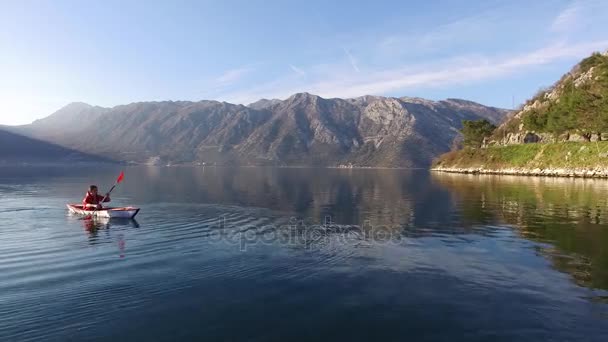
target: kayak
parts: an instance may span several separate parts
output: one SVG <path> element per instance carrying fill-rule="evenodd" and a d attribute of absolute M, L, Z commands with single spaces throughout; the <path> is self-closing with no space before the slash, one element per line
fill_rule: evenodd
<path fill-rule="evenodd" d="M 140 209 L 135 207 L 116 207 L 114 208 L 110 207 L 104 208 L 97 210 L 85 210 L 82 205 L 78 204 L 67 204 L 67 207 L 70 213 L 78 215 L 87 216 L 99 217 L 106 218 L 122 218 L 131 219 L 136 216 Z"/>

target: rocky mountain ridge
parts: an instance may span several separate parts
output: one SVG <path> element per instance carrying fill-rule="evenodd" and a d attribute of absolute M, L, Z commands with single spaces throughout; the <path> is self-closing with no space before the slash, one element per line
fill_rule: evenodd
<path fill-rule="evenodd" d="M 247 106 L 215 101 L 180 101 L 142 102 L 108 108 L 96 107 L 83 104 L 70 104 L 48 117 L 28 125 L 12 128 L 21 134 L 49 141 L 70 148 L 126 162 L 156 164 L 179 163 L 241 165 L 335 166 L 340 165 L 398 167 L 427 167 L 434 157 L 448 150 L 463 120 L 487 119 L 497 124 L 508 111 L 463 100 L 432 101 L 423 99 L 368 96 L 350 99 L 327 99 L 307 93 L 298 93 L 285 100 L 262 100 Z"/>

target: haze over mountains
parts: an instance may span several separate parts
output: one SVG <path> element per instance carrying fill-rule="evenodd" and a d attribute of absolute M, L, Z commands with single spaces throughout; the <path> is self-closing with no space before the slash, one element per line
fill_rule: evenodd
<path fill-rule="evenodd" d="M 36 121 L 29 125 L 10 127 L 11 131 L 60 145 L 68 148 L 127 162 L 156 164 L 199 163 L 216 163 L 220 165 L 236 165 L 333 166 L 344 165 L 390 167 L 427 167 L 438 154 L 448 151 L 461 126 L 461 120 L 487 119 L 498 124 L 506 114 L 506 110 L 485 106 L 469 101 L 455 99 L 432 101 L 416 98 L 396 98 L 369 96 L 347 99 L 327 99 L 305 93 L 298 93 L 285 100 L 261 100 L 248 106 L 212 101 L 191 102 L 187 101 L 142 102 L 108 108 L 92 106 L 82 103 L 72 103 L 46 118 Z"/>
<path fill-rule="evenodd" d="M 42 163 L 46 164 L 51 163 L 96 162 L 108 162 L 109 160 L 52 144 L 47 142 L 27 137 L 4 130 L 0 130 L 0 165 L 6 164 L 25 163 Z"/>

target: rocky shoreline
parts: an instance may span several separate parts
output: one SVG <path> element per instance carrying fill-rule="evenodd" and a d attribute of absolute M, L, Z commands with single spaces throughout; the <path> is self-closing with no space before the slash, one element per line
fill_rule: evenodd
<path fill-rule="evenodd" d="M 467 168 L 451 167 L 435 167 L 430 170 L 436 172 L 472 174 L 514 175 L 529 176 L 565 177 L 588 178 L 608 178 L 608 168 L 584 169 L 586 168 L 550 168 L 542 169 L 514 168 L 492 169 L 486 169 L 482 167 L 471 167 Z"/>

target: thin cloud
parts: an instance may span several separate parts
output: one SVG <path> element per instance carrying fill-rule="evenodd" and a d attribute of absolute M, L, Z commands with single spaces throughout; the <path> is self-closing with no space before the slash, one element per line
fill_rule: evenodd
<path fill-rule="evenodd" d="M 335 74 L 330 77 L 325 77 L 323 73 L 318 74 L 315 80 L 309 83 L 295 83 L 289 78 L 273 80 L 269 83 L 260 85 L 254 92 L 244 91 L 227 94 L 222 98 L 239 103 L 248 103 L 261 98 L 284 98 L 294 93 L 306 91 L 326 97 L 354 97 L 368 94 L 377 95 L 417 88 L 431 88 L 454 84 L 469 84 L 486 80 L 504 77 L 519 73 L 566 58 L 581 58 L 594 51 L 605 50 L 608 45 L 608 40 L 587 43 L 552 45 L 526 53 L 500 58 L 478 57 L 469 57 L 463 56 L 445 61 L 438 61 L 431 65 L 405 66 L 377 71 L 373 73 L 352 77 L 347 74 Z"/>
<path fill-rule="evenodd" d="M 306 72 L 299 68 L 291 64 L 289 64 L 290 69 L 293 71 L 297 74 L 301 76 L 306 76 Z"/>
<path fill-rule="evenodd" d="M 318 84 L 314 90 L 327 96 L 351 97 L 367 94 L 381 94 L 408 89 L 425 87 L 430 88 L 452 84 L 469 84 L 475 82 L 507 76 L 524 71 L 536 66 L 545 65 L 563 58 L 581 58 L 596 50 L 604 49 L 608 44 L 608 40 L 605 41 L 575 45 L 559 45 L 546 47 L 532 52 L 499 60 L 477 58 L 468 60 L 464 58 L 452 65 L 443 66 L 439 63 L 434 69 L 417 72 L 394 70 L 383 72 L 381 76 L 376 79 L 366 80 L 344 84 L 338 89 L 339 83 Z"/>
<path fill-rule="evenodd" d="M 360 72 L 360 70 L 357 64 L 357 62 L 353 55 L 345 48 L 343 48 L 344 51 L 347 56 L 352 67 L 356 72 Z"/>
<path fill-rule="evenodd" d="M 229 70 L 225 72 L 221 75 L 215 79 L 215 80 L 219 86 L 225 86 L 233 84 L 241 80 L 245 76 L 254 70 L 250 67 L 243 67 Z"/>
<path fill-rule="evenodd" d="M 605 28 L 605 23 L 608 19 L 608 2 L 604 0 L 574 0 L 567 6 L 555 17 L 550 26 L 550 30 L 555 33 L 562 34 L 567 34 L 579 38 L 586 37 L 593 32 Z"/>
<path fill-rule="evenodd" d="M 431 51 L 443 50 L 453 45 L 462 43 L 462 37 L 466 37 L 468 41 L 473 41 L 477 42 L 481 40 L 495 39 L 496 32 L 503 28 L 499 25 L 505 21 L 504 5 L 492 5 L 480 12 L 457 18 L 450 22 L 439 24 L 430 29 L 426 29 L 422 31 L 416 29 L 406 32 L 391 35 L 386 37 L 380 41 L 377 47 L 379 51 L 385 55 L 390 56 L 417 53 L 423 53 Z"/>
<path fill-rule="evenodd" d="M 583 1 L 573 1 L 562 11 L 559 14 L 554 20 L 551 26 L 551 29 L 556 32 L 560 32 L 567 31 L 575 27 L 577 23 L 581 17 L 581 13 L 583 9 Z"/>

